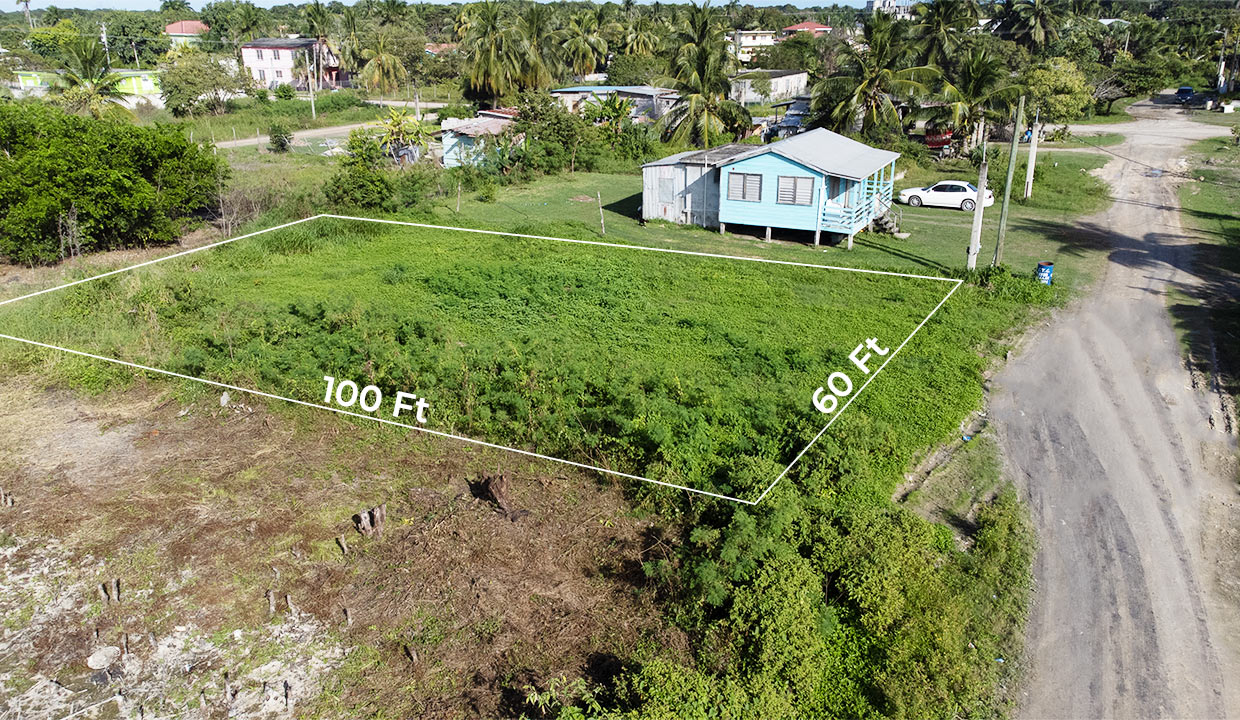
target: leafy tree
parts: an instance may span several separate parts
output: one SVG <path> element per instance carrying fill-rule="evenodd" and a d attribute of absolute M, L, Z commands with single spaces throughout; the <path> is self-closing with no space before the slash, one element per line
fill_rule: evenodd
<path fill-rule="evenodd" d="M 252 80 L 246 71 L 232 69 L 227 61 L 198 49 L 189 49 L 175 55 L 160 66 L 162 95 L 166 107 L 177 117 L 192 115 L 197 112 L 219 115 L 227 112 L 227 101 L 229 97 L 245 91 L 252 86 Z"/>
<path fill-rule="evenodd" d="M 76 24 L 71 20 L 61 20 L 50 26 L 46 25 L 31 29 L 25 39 L 25 45 L 32 52 L 41 57 L 54 62 L 62 62 L 69 46 L 79 40 L 82 36 L 81 32 Z"/>
<path fill-rule="evenodd" d="M 364 130 L 353 130 L 346 144 L 347 155 L 341 157 L 339 169 L 329 180 L 324 189 L 325 196 L 335 207 L 373 209 L 383 208 L 390 205 L 394 189 L 392 182 L 382 168 L 385 156 L 379 141 Z"/>
<path fill-rule="evenodd" d="M 296 96 L 296 92 L 290 83 L 281 83 L 275 87 L 274 92 L 276 99 L 281 100 L 293 100 Z"/>
<path fill-rule="evenodd" d="M 840 132 L 871 128 L 882 125 L 899 125 L 900 118 L 895 106 L 895 100 L 923 97 L 931 93 L 926 81 L 938 79 L 942 75 L 937 69 L 927 66 L 908 67 L 906 61 L 910 46 L 905 25 L 882 13 L 877 13 L 866 22 L 863 31 L 864 43 L 847 45 L 843 53 L 842 72 L 817 83 L 813 89 L 814 107 L 824 123 Z"/>
<path fill-rule="evenodd" d="M 409 114 L 407 109 L 390 108 L 388 116 L 379 123 L 381 134 L 380 141 L 394 160 L 397 159 L 399 151 L 408 147 L 416 147 L 424 154 L 428 149 L 432 134 L 430 128 L 415 117 Z"/>
<path fill-rule="evenodd" d="M 621 54 L 613 58 L 608 67 L 608 79 L 610 83 L 618 85 L 650 85 L 655 83 L 659 78 L 667 75 L 668 69 L 666 61 L 661 56 Z"/>
<path fill-rule="evenodd" d="M 1093 101 L 1092 89 L 1087 82 L 1084 75 L 1073 62 L 1065 58 L 1053 58 L 1030 68 L 1022 80 L 1031 98 L 1031 106 L 1039 110 L 1042 122 L 1053 124 L 1067 123 L 1080 118 Z"/>
<path fill-rule="evenodd" d="M 575 170 L 578 165 L 588 166 L 592 163 L 597 153 L 595 130 L 583 118 L 568 111 L 560 102 L 545 91 L 526 91 L 518 96 L 517 105 L 519 112 L 512 128 L 515 134 L 524 134 L 525 142 L 520 155 L 520 161 L 527 168 L 538 172 L 553 173 L 567 169 Z"/>
<path fill-rule="evenodd" d="M 179 220 L 212 205 L 228 167 L 201 146 L 189 142 L 176 126 L 138 127 L 70 115 L 50 105 L 39 103 L 0 103 L 0 253 L 14 263 L 52 263 L 61 257 L 59 227 L 67 216 L 75 216 L 82 250 L 88 252 L 169 242 L 175 239 Z"/>
<path fill-rule="evenodd" d="M 766 69 L 804 70 L 814 66 L 817 49 L 815 39 L 811 33 L 805 32 L 800 32 L 772 46 L 759 48 L 754 54 L 753 65 Z"/>
<path fill-rule="evenodd" d="M 190 4 L 187 0 L 162 0 L 160 7 L 160 12 L 164 14 L 173 15 L 183 15 L 192 14 L 193 10 Z"/>

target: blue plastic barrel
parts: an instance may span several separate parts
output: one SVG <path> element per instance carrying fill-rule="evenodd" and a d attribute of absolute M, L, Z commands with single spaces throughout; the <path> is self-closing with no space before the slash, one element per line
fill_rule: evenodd
<path fill-rule="evenodd" d="M 1044 262 L 1039 262 L 1036 271 L 1036 276 L 1038 281 L 1046 285 L 1051 285 L 1053 281 L 1052 282 L 1054 264 L 1051 262 L 1042 261 Z"/>

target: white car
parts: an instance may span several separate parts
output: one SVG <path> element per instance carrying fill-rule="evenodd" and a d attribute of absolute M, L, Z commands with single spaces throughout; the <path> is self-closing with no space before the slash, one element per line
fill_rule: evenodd
<path fill-rule="evenodd" d="M 926 206 L 958 208 L 965 211 L 973 211 L 976 206 L 977 188 L 974 184 L 960 181 L 941 181 L 931 186 L 920 188 L 909 188 L 900 192 L 899 201 L 913 207 Z M 994 192 L 986 189 L 983 207 L 991 207 L 994 203 Z"/>

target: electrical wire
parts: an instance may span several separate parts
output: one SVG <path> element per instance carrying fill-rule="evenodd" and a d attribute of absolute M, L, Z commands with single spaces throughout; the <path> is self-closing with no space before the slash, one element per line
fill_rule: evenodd
<path fill-rule="evenodd" d="M 1075 140 L 1115 157 L 1150 169 L 1159 173 L 1200 183 L 1209 184 L 1230 188 L 1240 189 L 1240 183 L 1209 180 L 1183 172 L 1170 170 L 1156 166 L 1134 158 L 1123 155 L 1106 147 L 1092 143 L 1079 136 L 1074 136 Z"/>

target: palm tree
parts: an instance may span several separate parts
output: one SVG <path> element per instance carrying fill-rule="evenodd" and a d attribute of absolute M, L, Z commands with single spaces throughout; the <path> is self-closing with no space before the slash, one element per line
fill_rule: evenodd
<path fill-rule="evenodd" d="M 340 49 L 340 58 L 343 69 L 351 73 L 357 73 L 364 63 L 363 52 L 363 44 L 361 38 L 361 20 L 356 6 L 347 6 L 343 9 L 340 19 L 340 33 L 337 45 Z"/>
<path fill-rule="evenodd" d="M 746 128 L 750 121 L 748 112 L 739 104 L 729 99 L 731 88 L 729 78 L 736 67 L 736 59 L 729 49 L 723 27 L 717 20 L 707 1 L 702 6 L 689 5 L 681 15 L 680 22 L 669 41 L 679 47 L 672 65 L 674 74 L 672 85 L 679 95 L 677 102 L 661 120 L 666 132 L 673 141 L 694 143 L 706 148 L 713 138 L 725 132 L 737 132 Z"/>
<path fill-rule="evenodd" d="M 1101 13 L 1101 3 L 1097 0 L 1069 0 L 1069 10 L 1075 16 L 1085 18 L 1097 18 Z"/>
<path fill-rule="evenodd" d="M 26 21 L 30 29 L 34 28 L 29 8 L 30 0 L 16 0 L 16 4 L 23 6 Z"/>
<path fill-rule="evenodd" d="M 160 13 L 169 13 L 184 14 L 193 12 L 192 8 L 187 0 L 163 0 L 160 6 Z"/>
<path fill-rule="evenodd" d="M 523 9 L 515 26 L 511 29 L 510 50 L 518 66 L 517 79 L 520 85 L 527 88 L 548 88 L 561 74 L 561 50 L 554 11 L 550 6 L 532 2 Z"/>
<path fill-rule="evenodd" d="M 976 27 L 980 13 L 976 0 L 938 0 L 928 4 L 924 3 L 916 6 L 917 20 L 913 30 L 915 36 L 918 40 L 922 64 L 944 68 L 965 37 Z"/>
<path fill-rule="evenodd" d="M 468 34 L 473 22 L 473 12 L 470 5 L 464 5 L 455 16 L 453 20 L 453 32 L 455 37 L 459 40 L 464 40 Z"/>
<path fill-rule="evenodd" d="M 1064 0 L 1014 0 L 1005 11 L 1002 27 L 1017 41 L 1035 50 L 1041 48 L 1057 39 L 1070 11 Z"/>
<path fill-rule="evenodd" d="M 647 17 L 637 17 L 628 23 L 622 39 L 622 47 L 625 54 L 634 55 L 653 55 L 659 44 L 660 39 L 654 22 Z"/>
<path fill-rule="evenodd" d="M 468 82 L 475 91 L 483 93 L 494 101 L 512 88 L 519 71 L 511 46 L 511 36 L 506 31 L 506 20 L 503 13 L 504 7 L 496 0 L 485 0 L 470 6 L 469 25 L 462 44 L 462 49 L 468 59 Z"/>
<path fill-rule="evenodd" d="M 380 26 L 385 26 L 396 25 L 403 21 L 407 15 L 409 8 L 404 0 L 380 0 L 375 7 L 375 13 L 378 17 Z"/>
<path fill-rule="evenodd" d="M 945 84 L 942 95 L 947 104 L 937 110 L 937 119 L 945 120 L 958 129 L 966 133 L 965 150 L 980 142 L 984 120 L 1003 116 L 1001 110 L 1009 107 L 1020 91 L 1020 87 L 1011 82 L 1010 74 L 1004 62 L 981 47 L 975 49 L 960 62 L 954 76 L 955 83 Z"/>
<path fill-rule="evenodd" d="M 584 75 L 592 72 L 607 56 L 608 44 L 604 34 L 604 28 L 600 27 L 598 16 L 594 12 L 584 11 L 571 17 L 565 31 L 564 49 L 568 66 L 576 75 Z"/>
<path fill-rule="evenodd" d="M 333 14 L 318 0 L 313 0 L 313 2 L 303 8 L 304 17 L 310 33 L 316 38 L 315 51 L 315 67 L 317 78 L 317 84 L 321 86 L 322 82 L 322 69 L 327 39 L 333 28 Z"/>
<path fill-rule="evenodd" d="M 837 131 L 846 132 L 901 121 L 894 100 L 928 95 L 930 91 L 925 82 L 942 76 L 937 69 L 927 65 L 907 67 L 905 61 L 908 46 L 903 25 L 884 13 L 876 13 L 863 25 L 863 43 L 846 45 L 843 50 L 843 73 L 822 80 L 813 88 L 813 105 L 825 122 Z"/>
<path fill-rule="evenodd" d="M 268 25 L 267 17 L 263 11 L 250 2 L 238 4 L 230 20 L 228 31 L 238 43 L 252 40 L 263 35 Z"/>
<path fill-rule="evenodd" d="M 118 88 L 124 77 L 111 71 L 107 63 L 106 53 L 102 45 L 92 37 L 78 39 L 67 47 L 67 55 L 64 65 L 65 71 L 61 77 L 62 82 L 53 88 L 60 103 L 74 113 L 84 112 L 97 119 L 113 114 L 133 115 L 122 105 L 129 95 Z"/>
<path fill-rule="evenodd" d="M 377 37 L 373 47 L 363 49 L 361 55 L 366 62 L 358 76 L 367 88 L 385 93 L 395 92 L 409 75 L 399 57 L 387 47 L 387 36 L 381 32 Z"/>

